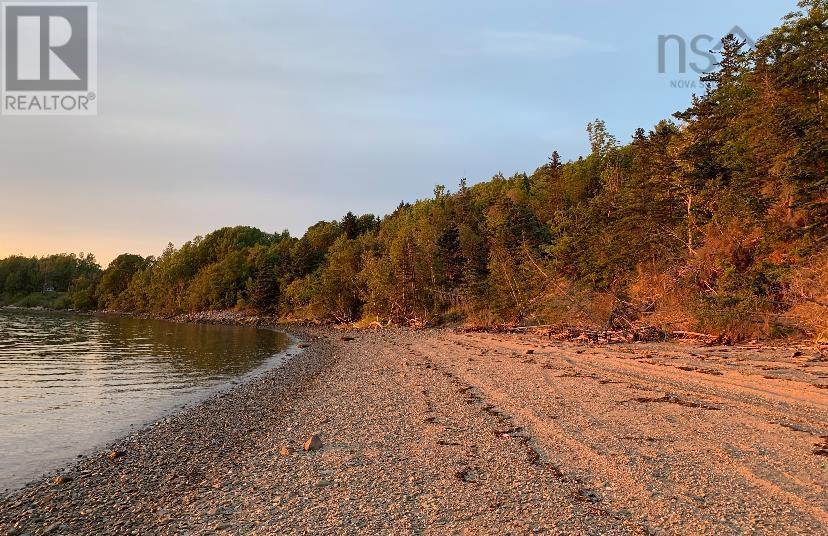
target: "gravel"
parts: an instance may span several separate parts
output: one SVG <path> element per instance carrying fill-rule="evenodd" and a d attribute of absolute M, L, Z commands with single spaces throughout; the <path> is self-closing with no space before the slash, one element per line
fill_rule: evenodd
<path fill-rule="evenodd" d="M 828 433 L 828 364 L 808 354 L 792 357 L 790 349 L 735 349 L 731 351 L 666 344 L 589 347 L 518 336 L 425 331 L 342 332 L 318 328 L 293 331 L 308 347 L 279 369 L 150 426 L 65 469 L 0 499 L 0 534 L 402 534 L 508 533 L 593 534 L 821 534 L 828 530 L 827 457 L 819 454 Z"/>

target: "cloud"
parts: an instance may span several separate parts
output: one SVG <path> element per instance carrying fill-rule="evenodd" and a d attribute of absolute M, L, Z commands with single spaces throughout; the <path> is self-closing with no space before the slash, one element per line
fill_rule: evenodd
<path fill-rule="evenodd" d="M 166 144 L 183 144 L 196 145 L 202 148 L 232 141 L 225 132 L 217 124 L 198 124 L 192 121 L 181 120 L 176 118 L 156 116 L 146 116 L 142 117 L 124 117 L 114 120 L 107 118 L 101 118 L 98 133 L 100 137 L 119 140 L 119 143 L 150 143 L 157 146 L 162 146 Z"/>
<path fill-rule="evenodd" d="M 549 32 L 485 30 L 474 34 L 460 46 L 449 49 L 449 54 L 461 56 L 492 56 L 561 59 L 589 53 L 611 53 L 616 51 L 616 47 L 610 44 L 592 40 L 570 34 Z"/>

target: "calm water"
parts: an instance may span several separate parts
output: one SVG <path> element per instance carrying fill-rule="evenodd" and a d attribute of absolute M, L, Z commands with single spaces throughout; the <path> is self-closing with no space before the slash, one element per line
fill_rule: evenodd
<path fill-rule="evenodd" d="M 113 317 L 87 317 L 48 313 L 0 310 L 0 490 L 17 487 L 47 471 L 57 468 L 81 453 L 104 446 L 108 442 L 185 404 L 204 398 L 237 378 L 252 375 L 284 362 L 283 351 L 291 344 L 288 336 L 273 331 L 239 327 L 191 325 Z"/>

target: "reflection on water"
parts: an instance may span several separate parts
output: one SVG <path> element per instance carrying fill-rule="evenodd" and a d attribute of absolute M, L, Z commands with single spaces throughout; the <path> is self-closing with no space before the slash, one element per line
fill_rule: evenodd
<path fill-rule="evenodd" d="M 103 444 L 183 404 L 202 398 L 234 378 L 278 363 L 271 357 L 288 347 L 288 336 L 273 331 L 239 327 L 177 324 L 167 322 L 114 317 L 92 317 L 36 312 L 0 310 L 0 490 L 17 486 L 71 459 L 80 453 Z"/>

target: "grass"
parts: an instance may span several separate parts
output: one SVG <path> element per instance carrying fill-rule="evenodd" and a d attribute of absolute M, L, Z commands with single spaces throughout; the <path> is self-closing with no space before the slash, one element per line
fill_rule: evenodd
<path fill-rule="evenodd" d="M 60 310 L 70 308 L 70 302 L 66 293 L 56 292 L 46 293 L 42 292 L 37 292 L 26 295 L 7 296 L 9 295 L 0 296 L 0 305 L 29 308 L 43 308 Z"/>

